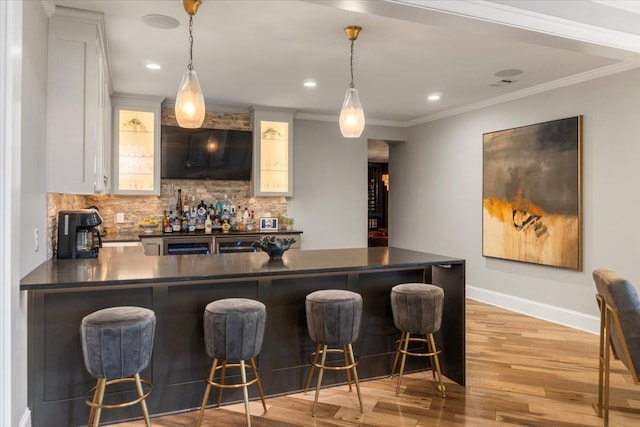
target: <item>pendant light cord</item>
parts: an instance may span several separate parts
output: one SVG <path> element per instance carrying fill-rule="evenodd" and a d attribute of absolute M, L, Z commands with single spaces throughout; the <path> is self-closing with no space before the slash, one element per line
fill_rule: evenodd
<path fill-rule="evenodd" d="M 350 62 L 350 73 L 351 79 L 350 88 L 354 88 L 356 86 L 354 86 L 353 67 L 353 60 L 354 44 L 354 40 L 351 40 Z"/>
<path fill-rule="evenodd" d="M 193 70 L 193 53 L 192 55 L 193 49 L 193 37 L 192 33 L 193 25 L 193 15 L 190 15 L 189 22 L 189 59 L 188 70 Z"/>

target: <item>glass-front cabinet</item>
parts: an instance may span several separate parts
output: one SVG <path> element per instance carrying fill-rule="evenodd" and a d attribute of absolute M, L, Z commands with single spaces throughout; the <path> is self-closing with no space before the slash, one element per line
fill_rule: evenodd
<path fill-rule="evenodd" d="M 113 120 L 114 125 L 113 168 L 113 193 L 124 195 L 160 195 L 160 141 L 161 103 L 164 98 L 143 96 L 117 94 L 112 97 L 112 102 L 114 107 Z"/>
<path fill-rule="evenodd" d="M 293 111 L 252 108 L 253 121 L 254 153 L 253 190 L 254 196 L 280 196 L 291 197 L 293 193 L 293 167 L 292 163 L 293 157 Z"/>

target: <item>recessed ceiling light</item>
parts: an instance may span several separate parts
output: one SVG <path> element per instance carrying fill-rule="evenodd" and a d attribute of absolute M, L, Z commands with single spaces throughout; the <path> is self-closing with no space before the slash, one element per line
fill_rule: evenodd
<path fill-rule="evenodd" d="M 303 84 L 306 87 L 316 87 L 317 85 L 316 81 L 309 79 L 307 80 L 305 80 Z"/>
<path fill-rule="evenodd" d="M 435 93 L 430 95 L 426 98 L 430 101 L 437 101 L 441 99 L 441 94 Z"/>
<path fill-rule="evenodd" d="M 146 63 L 146 68 L 153 70 L 159 70 L 161 69 L 161 65 L 153 63 L 148 63 L 147 65 Z"/>
<path fill-rule="evenodd" d="M 141 18 L 142 22 L 149 26 L 153 28 L 162 29 L 171 29 L 176 28 L 181 24 L 178 20 L 172 17 L 164 15 L 156 14 L 150 14 L 144 16 Z"/>

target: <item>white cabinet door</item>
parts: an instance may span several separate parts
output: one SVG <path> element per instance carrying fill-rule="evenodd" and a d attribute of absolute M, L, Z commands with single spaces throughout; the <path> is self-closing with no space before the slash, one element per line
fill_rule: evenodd
<path fill-rule="evenodd" d="M 83 194 L 91 194 L 105 191 L 103 167 L 103 158 L 105 147 L 102 109 L 108 96 L 109 71 L 107 54 L 104 50 L 104 27 L 102 14 L 74 9 L 57 7 L 49 21 L 48 107 L 47 138 L 47 161 L 48 191 L 53 192 Z"/>
<path fill-rule="evenodd" d="M 291 197 L 293 193 L 293 111 L 274 110 L 258 108 L 252 108 L 252 122 L 254 143 L 253 156 L 253 196 L 282 196 Z"/>
<path fill-rule="evenodd" d="M 161 150 L 160 146 L 161 120 L 161 104 L 164 98 L 138 95 L 114 94 L 113 99 L 113 193 L 123 195 L 160 195 L 160 162 Z"/>

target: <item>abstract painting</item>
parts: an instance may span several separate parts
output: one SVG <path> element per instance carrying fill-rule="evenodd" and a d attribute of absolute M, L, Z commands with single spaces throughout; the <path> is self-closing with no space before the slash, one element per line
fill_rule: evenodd
<path fill-rule="evenodd" d="M 483 134 L 483 256 L 581 270 L 581 198 L 582 116 L 568 118 Z"/>

